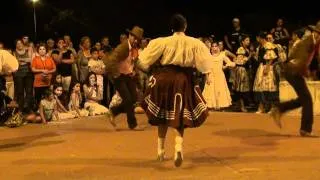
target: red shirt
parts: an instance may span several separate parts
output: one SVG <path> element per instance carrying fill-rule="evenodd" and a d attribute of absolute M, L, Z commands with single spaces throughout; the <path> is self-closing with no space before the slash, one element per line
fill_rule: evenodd
<path fill-rule="evenodd" d="M 52 70 L 56 68 L 56 66 L 54 62 L 51 57 L 45 57 L 45 60 L 42 60 L 40 56 L 35 56 L 37 57 L 34 57 L 31 63 L 31 67 L 33 68 L 47 70 Z M 36 73 L 35 76 L 34 83 L 34 87 L 46 87 L 50 86 L 52 77 L 52 74 Z"/>

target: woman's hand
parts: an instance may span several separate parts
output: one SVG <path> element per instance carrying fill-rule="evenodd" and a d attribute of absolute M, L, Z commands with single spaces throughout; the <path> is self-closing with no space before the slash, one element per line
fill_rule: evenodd
<path fill-rule="evenodd" d="M 263 73 L 265 76 L 269 73 L 270 69 L 270 65 L 267 65 L 263 72 Z"/>
<path fill-rule="evenodd" d="M 211 84 L 211 80 L 209 79 L 206 80 L 207 85 L 210 85 Z"/>

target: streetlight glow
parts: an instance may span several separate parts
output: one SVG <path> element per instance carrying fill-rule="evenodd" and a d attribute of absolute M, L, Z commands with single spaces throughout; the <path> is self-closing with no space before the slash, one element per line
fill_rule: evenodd
<path fill-rule="evenodd" d="M 35 42 L 37 38 L 37 30 L 36 15 L 36 3 L 40 1 L 38 0 L 29 0 L 32 2 L 33 6 L 34 21 L 34 31 L 35 35 L 34 33 L 35 38 Z"/>

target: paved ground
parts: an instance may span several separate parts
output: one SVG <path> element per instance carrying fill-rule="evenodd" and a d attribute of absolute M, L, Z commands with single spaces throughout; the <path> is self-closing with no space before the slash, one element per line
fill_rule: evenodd
<path fill-rule="evenodd" d="M 320 138 L 302 138 L 296 135 L 299 127 L 299 117 L 284 116 L 285 124 L 284 130 L 278 130 L 270 119 L 265 115 L 234 113 L 213 113 L 201 128 L 186 130 L 184 149 L 185 163 L 179 168 L 175 168 L 173 164 L 173 142 L 174 136 L 173 131 L 169 131 L 166 147 L 167 160 L 162 163 L 156 162 L 156 128 L 150 127 L 141 132 L 127 130 L 123 115 L 117 118 L 122 129 L 117 132 L 113 131 L 110 124 L 105 121 L 103 117 L 89 118 L 45 125 L 34 124 L 14 129 L 0 128 L 0 179 L 6 180 L 23 179 L 55 180 L 60 179 L 140 179 L 203 179 L 240 180 L 244 179 L 261 180 L 267 179 L 274 180 L 309 180 L 315 180 L 320 179 Z M 314 129 L 316 134 L 320 134 L 320 117 L 316 117 Z M 146 125 L 146 119 L 144 115 L 138 115 L 139 123 Z"/>

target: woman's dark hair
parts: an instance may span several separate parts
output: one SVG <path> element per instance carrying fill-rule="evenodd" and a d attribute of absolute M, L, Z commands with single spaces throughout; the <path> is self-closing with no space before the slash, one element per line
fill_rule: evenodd
<path fill-rule="evenodd" d="M 268 33 L 264 31 L 260 31 L 257 36 L 258 37 L 264 39 L 266 39 Z"/>
<path fill-rule="evenodd" d="M 98 52 L 98 49 L 94 47 L 90 49 L 90 53 L 92 54 L 94 52 Z"/>
<path fill-rule="evenodd" d="M 14 41 L 15 45 L 14 43 L 15 47 L 16 47 L 16 46 L 19 41 L 23 44 L 23 43 L 22 39 L 17 39 Z"/>
<path fill-rule="evenodd" d="M 187 24 L 187 20 L 186 19 L 183 15 L 179 14 L 174 14 L 176 15 L 173 15 L 170 21 L 170 25 L 172 30 L 175 32 L 180 32 L 184 31 L 185 28 Z"/>
<path fill-rule="evenodd" d="M 54 91 L 59 87 L 63 88 L 63 87 L 62 83 L 55 83 L 53 86 L 53 91 Z"/>
<path fill-rule="evenodd" d="M 81 85 L 80 81 L 79 81 L 74 78 L 72 78 L 69 88 L 70 95 L 72 93 L 73 89 L 76 84 L 80 84 Z M 80 85 L 80 87 L 81 87 L 81 86 Z"/>
<path fill-rule="evenodd" d="M 53 90 L 47 89 L 46 89 L 44 93 L 44 96 L 42 97 L 47 98 L 54 93 L 51 91 Z"/>
<path fill-rule="evenodd" d="M 297 29 L 299 30 L 296 30 L 292 33 L 295 34 L 296 34 L 300 40 L 303 36 L 304 34 L 304 32 L 306 30 L 302 29 Z"/>
<path fill-rule="evenodd" d="M 80 41 L 80 45 L 83 46 L 83 44 L 84 44 L 86 40 L 90 40 L 91 39 L 87 36 L 83 36 L 85 37 L 82 37 Z"/>
<path fill-rule="evenodd" d="M 211 47 L 213 44 L 217 44 L 217 47 L 219 45 L 219 41 L 215 40 L 214 39 L 211 43 Z"/>
<path fill-rule="evenodd" d="M 38 45 L 36 49 L 39 54 L 39 51 L 40 47 L 44 47 L 46 50 L 47 52 L 47 48 L 46 44 L 43 43 L 39 44 L 39 47 Z"/>
<path fill-rule="evenodd" d="M 87 77 L 85 83 L 85 85 L 90 86 L 90 76 L 93 75 L 95 76 L 97 82 L 97 78 L 95 73 L 91 72 L 90 72 Z"/>
<path fill-rule="evenodd" d="M 245 34 L 244 34 L 241 36 L 240 43 L 243 42 L 246 38 L 250 38 L 250 36 Z"/>
<path fill-rule="evenodd" d="M 57 45 L 59 42 L 59 41 L 63 41 L 65 44 L 65 40 L 62 38 L 58 38 L 56 42 Z"/>
<path fill-rule="evenodd" d="M 245 34 L 243 36 L 242 34 L 240 41 L 240 45 L 243 46 L 243 44 L 242 44 L 245 39 L 250 38 L 250 36 Z"/>

